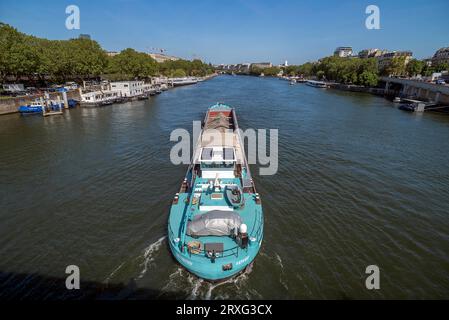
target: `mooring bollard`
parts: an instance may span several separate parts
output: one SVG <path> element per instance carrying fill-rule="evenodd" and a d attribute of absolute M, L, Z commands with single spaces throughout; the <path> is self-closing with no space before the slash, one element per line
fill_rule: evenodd
<path fill-rule="evenodd" d="M 59 110 L 62 114 L 62 102 L 59 95 L 58 95 L 57 99 L 59 108 Z M 66 108 L 68 107 L 66 103 L 65 108 Z M 64 91 L 63 94 L 65 93 Z"/>
<path fill-rule="evenodd" d="M 42 108 L 42 113 L 44 117 L 45 115 L 45 110 L 46 112 L 45 108 L 44 101 L 41 95 L 40 100 L 40 104 Z"/>
<path fill-rule="evenodd" d="M 68 102 L 67 93 L 68 92 L 64 91 L 62 93 L 64 104 L 64 108 L 67 109 L 69 108 Z"/>

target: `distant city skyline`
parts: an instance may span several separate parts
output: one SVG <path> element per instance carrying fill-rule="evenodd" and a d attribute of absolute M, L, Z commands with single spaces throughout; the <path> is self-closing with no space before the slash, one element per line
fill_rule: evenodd
<path fill-rule="evenodd" d="M 44 0 L 39 2 L 24 0 L 19 2 L 0 2 L 0 21 L 11 25 L 20 31 L 34 36 L 52 39 L 76 38 L 81 34 L 88 34 L 107 51 L 120 51 L 129 47 L 141 51 L 158 51 L 151 48 L 163 48 L 166 54 L 187 59 L 199 58 L 214 64 L 230 64 L 271 61 L 274 65 L 282 64 L 287 60 L 289 64 L 300 64 L 331 55 L 338 46 L 351 46 L 356 54 L 363 49 L 376 48 L 390 50 L 411 50 L 414 57 L 421 59 L 431 57 L 439 48 L 449 46 L 449 21 L 446 16 L 449 11 L 449 2 L 445 0 L 413 1 L 391 1 L 381 0 L 373 2 L 349 0 L 340 2 L 330 1 L 311 2 L 287 1 L 234 0 L 222 2 L 202 0 L 153 2 L 137 0 L 128 1 L 116 0 L 106 2 L 84 1 L 55 1 Z M 81 27 L 78 31 L 65 29 L 66 14 L 64 9 L 71 4 L 78 5 L 81 15 Z M 380 30 L 368 30 L 365 26 L 365 7 L 375 3 L 380 9 Z"/>

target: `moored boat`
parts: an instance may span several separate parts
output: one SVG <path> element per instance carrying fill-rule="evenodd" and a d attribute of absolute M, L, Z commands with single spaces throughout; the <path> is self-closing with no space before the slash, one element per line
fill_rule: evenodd
<path fill-rule="evenodd" d="M 25 105 L 19 106 L 18 111 L 19 113 L 24 114 L 38 114 L 43 112 L 43 109 L 44 107 L 41 102 L 37 101 L 34 101 L 27 105 Z"/>
<path fill-rule="evenodd" d="M 19 106 L 18 112 L 24 115 L 27 114 L 43 114 L 43 111 L 47 112 L 54 111 L 61 111 L 64 107 L 64 102 L 55 100 L 42 100 L 42 102 L 37 100 L 25 105 Z M 76 100 L 68 99 L 68 104 L 69 108 L 76 107 Z"/>
<path fill-rule="evenodd" d="M 83 107 L 96 107 L 110 105 L 122 98 L 117 91 L 104 90 L 102 91 L 97 91 L 82 93 L 81 98 L 80 105 Z"/>
<path fill-rule="evenodd" d="M 194 84 L 196 84 L 198 81 L 199 80 L 195 77 L 185 77 L 181 78 L 172 78 L 169 80 L 174 87 L 179 86 Z"/>
<path fill-rule="evenodd" d="M 173 199 L 168 222 L 168 235 L 171 251 L 178 262 L 189 271 L 203 279 L 217 281 L 231 277 L 243 271 L 255 258 L 261 245 L 263 236 L 263 212 L 260 197 L 256 190 L 246 158 L 236 116 L 235 109 L 223 104 L 217 104 L 208 108 L 189 168 L 179 191 Z M 209 143 L 205 135 L 211 128 L 222 133 L 231 135 L 231 139 L 217 139 L 221 142 Z"/>
<path fill-rule="evenodd" d="M 327 84 L 325 82 L 312 80 L 308 80 L 307 82 L 306 80 L 306 84 L 313 87 L 320 88 L 327 88 Z"/>
<path fill-rule="evenodd" d="M 410 104 L 403 104 L 398 107 L 398 109 L 409 112 L 415 112 L 416 110 L 416 106 L 414 104 L 408 103 Z"/>

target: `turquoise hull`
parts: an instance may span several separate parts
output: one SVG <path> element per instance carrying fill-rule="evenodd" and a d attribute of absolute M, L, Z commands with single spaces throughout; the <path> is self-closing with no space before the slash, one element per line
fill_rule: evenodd
<path fill-rule="evenodd" d="M 230 127 L 235 139 L 228 141 L 234 141 L 232 145 L 205 146 L 200 137 L 190 166 L 179 191 L 173 200 L 168 221 L 168 238 L 171 251 L 175 259 L 186 269 L 200 278 L 212 281 L 218 281 L 232 277 L 242 272 L 254 261 L 262 244 L 264 221 L 262 206 L 259 195 L 256 191 L 244 153 L 234 109 L 224 105 L 219 104 L 210 108 L 205 118 L 203 130 L 216 127 Z M 235 199 L 229 192 L 229 188 L 236 190 Z"/>
<path fill-rule="evenodd" d="M 221 258 L 224 260 L 217 259 L 215 263 L 205 263 L 204 259 L 199 259 L 195 256 L 182 254 L 172 239 L 169 239 L 170 247 L 174 257 L 182 266 L 190 272 L 203 279 L 211 281 L 217 281 L 226 279 L 237 275 L 246 270 L 246 267 L 252 263 L 258 254 L 262 242 L 261 238 L 259 243 L 256 243 L 249 248 L 248 252 L 244 257 L 239 260 L 232 258 Z M 225 271 L 221 268 L 223 264 L 228 264 L 232 263 L 236 265 L 233 269 Z"/>

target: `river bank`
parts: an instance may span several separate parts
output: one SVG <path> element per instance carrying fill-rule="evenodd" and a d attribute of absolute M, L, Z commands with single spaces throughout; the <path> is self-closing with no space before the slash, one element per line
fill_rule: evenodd
<path fill-rule="evenodd" d="M 27 105 L 34 101 L 44 97 L 45 93 L 44 92 L 37 94 L 24 96 L 5 98 L 0 99 L 0 115 L 2 115 L 14 113 L 18 113 L 18 108 L 23 105 Z M 161 85 L 165 85 L 169 88 L 173 88 L 176 84 L 173 83 L 175 79 L 179 80 L 180 78 L 157 77 L 152 80 L 152 84 L 159 86 Z M 79 101 L 81 100 L 81 91 L 78 89 L 67 91 L 67 99 L 73 99 Z M 214 73 L 203 77 L 195 77 L 198 79 L 196 82 L 187 84 L 195 84 L 199 82 L 208 80 L 218 75 Z M 49 92 L 49 99 L 53 100 L 57 100 L 58 96 L 62 101 L 62 94 L 59 92 Z M 94 86 L 91 88 L 87 88 L 87 91 L 92 90 L 100 90 L 100 86 Z"/>
<path fill-rule="evenodd" d="M 329 88 L 339 90 L 353 92 L 357 92 L 368 93 L 376 95 L 383 96 L 385 95 L 385 90 L 381 88 L 373 87 L 368 87 L 356 85 L 351 85 L 332 82 L 328 82 L 325 84 L 327 84 Z"/>
<path fill-rule="evenodd" d="M 13 113 L 18 113 L 19 106 L 31 104 L 30 103 L 45 96 L 43 93 L 41 94 L 37 94 L 33 95 L 16 97 L 6 98 L 0 100 L 0 116 Z M 67 98 L 69 99 L 80 100 L 80 95 L 79 90 L 71 90 L 67 92 Z M 62 94 L 58 92 L 51 92 L 47 94 L 49 94 L 49 98 L 53 100 L 57 100 L 58 96 L 62 101 Z"/>

